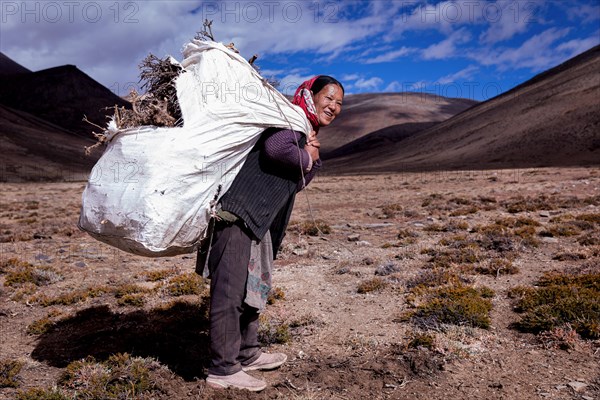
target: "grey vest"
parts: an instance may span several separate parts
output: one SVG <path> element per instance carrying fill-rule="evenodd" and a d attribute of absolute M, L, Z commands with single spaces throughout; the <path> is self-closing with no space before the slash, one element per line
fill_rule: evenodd
<path fill-rule="evenodd" d="M 274 259 L 285 234 L 285 231 L 293 208 L 297 187 L 301 179 L 299 168 L 287 170 L 267 159 L 262 152 L 264 141 L 274 130 L 268 129 L 263 134 L 258 142 L 252 150 L 228 191 L 223 195 L 220 201 L 223 210 L 231 212 L 243 220 L 256 238 L 262 239 L 266 232 L 270 231 L 273 244 Z M 303 134 L 298 144 L 303 148 L 306 142 L 306 138 Z"/>

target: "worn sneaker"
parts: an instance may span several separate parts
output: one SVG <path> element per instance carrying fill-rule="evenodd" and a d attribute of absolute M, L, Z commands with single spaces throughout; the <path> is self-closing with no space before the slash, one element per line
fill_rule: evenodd
<path fill-rule="evenodd" d="M 243 371 L 259 370 L 269 370 L 277 368 L 287 361 L 287 355 L 283 353 L 262 353 L 255 361 L 245 366 L 241 366 Z"/>
<path fill-rule="evenodd" d="M 221 376 L 209 374 L 206 379 L 206 384 L 214 388 L 230 388 L 228 387 L 247 390 L 255 392 L 262 391 L 267 386 L 265 381 L 255 378 L 243 371 L 240 371 L 231 375 Z"/>

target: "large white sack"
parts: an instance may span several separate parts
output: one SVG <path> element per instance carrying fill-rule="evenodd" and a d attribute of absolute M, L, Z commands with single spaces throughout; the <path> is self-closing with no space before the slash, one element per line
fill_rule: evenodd
<path fill-rule="evenodd" d="M 118 131 L 110 124 L 106 136 L 112 136 L 105 151 L 93 169 L 83 194 L 79 226 L 98 240 L 135 254 L 154 257 L 193 252 L 204 235 L 215 200 L 227 191 L 250 151 L 263 131 L 269 127 L 291 128 L 307 135 L 310 131 L 310 125 L 303 111 L 266 83 L 247 61 L 219 43 L 195 41 L 185 45 L 183 53 L 185 58 L 181 63 L 185 70 L 176 80 L 177 95 L 183 118 L 183 126 L 171 128 L 148 126 Z"/>

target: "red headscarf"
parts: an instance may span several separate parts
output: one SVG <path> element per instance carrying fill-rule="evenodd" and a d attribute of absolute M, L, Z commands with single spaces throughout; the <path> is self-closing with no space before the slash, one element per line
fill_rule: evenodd
<path fill-rule="evenodd" d="M 315 132 L 319 132 L 319 125 L 317 113 L 315 105 L 313 100 L 313 96 L 311 90 L 312 86 L 315 81 L 320 75 L 318 75 L 302 83 L 297 89 L 294 96 L 292 103 L 299 106 L 303 109 Z"/>

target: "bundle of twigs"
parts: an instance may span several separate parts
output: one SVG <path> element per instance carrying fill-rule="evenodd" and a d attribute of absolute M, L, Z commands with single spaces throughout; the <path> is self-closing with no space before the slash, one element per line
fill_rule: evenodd
<path fill-rule="evenodd" d="M 122 129 L 145 125 L 149 125 L 169 127 L 180 126 L 182 122 L 180 107 L 177 100 L 175 84 L 175 80 L 184 69 L 180 66 L 172 62 L 169 57 L 161 59 L 150 53 L 139 66 L 141 71 L 140 75 L 141 89 L 146 90 L 146 94 L 140 95 L 133 89 L 129 96 L 133 109 L 127 109 L 123 107 L 116 107 L 114 118 L 117 128 Z"/>
<path fill-rule="evenodd" d="M 112 119 L 118 130 L 148 125 L 163 127 L 169 127 L 182 126 L 183 122 L 181 112 L 176 93 L 175 80 L 181 73 L 185 72 L 181 66 L 169 57 L 161 59 L 150 53 L 139 65 L 141 89 L 147 91 L 141 95 L 133 89 L 128 96 L 132 106 L 131 110 L 123 107 L 114 106 L 114 113 Z M 196 33 L 194 39 L 215 41 L 212 31 L 212 21 L 205 20 L 203 24 L 203 30 Z M 86 153 L 106 142 L 107 138 L 103 133 L 94 133 L 98 140 L 94 146 L 86 147 Z M 254 63 L 258 56 L 254 54 L 248 62 L 258 70 L 258 68 Z M 238 53 L 232 42 L 225 46 Z M 280 83 L 274 80 L 266 80 L 275 87 Z"/>

